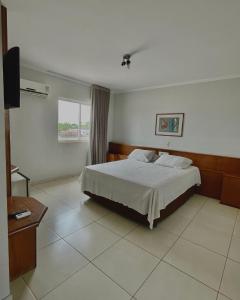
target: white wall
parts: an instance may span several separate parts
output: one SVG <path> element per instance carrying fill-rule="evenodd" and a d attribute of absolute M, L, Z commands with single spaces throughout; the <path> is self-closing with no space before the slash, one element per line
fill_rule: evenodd
<path fill-rule="evenodd" d="M 5 136 L 4 115 L 3 84 L 2 79 L 3 81 L 2 74 L 2 51 L 0 50 L 0 299 L 6 298 L 9 294 L 9 285 L 8 248 L 8 238 L 7 215 L 7 210 L 6 187 L 6 171 L 5 167 L 6 163 L 5 158 Z M 0 48 L 2 50 L 1 38 L 0 40 Z"/>
<path fill-rule="evenodd" d="M 58 143 L 57 134 L 58 110 L 58 97 L 77 100 L 90 103 L 90 88 L 77 83 L 50 76 L 44 73 L 25 68 L 21 68 L 21 78 L 49 84 L 51 89 L 49 97 L 45 99 L 30 95 L 21 94 L 21 107 L 18 109 L 11 110 L 11 127 L 12 163 L 18 165 L 23 173 L 29 176 L 33 182 L 48 180 L 48 179 L 80 174 L 82 166 L 86 164 L 89 145 L 87 142 L 73 143 Z M 109 128 L 109 140 L 112 136 L 112 119 L 111 119 L 113 107 L 112 101 L 110 101 Z"/>
<path fill-rule="evenodd" d="M 29 176 L 33 182 L 71 175 L 80 174 L 81 168 L 86 162 L 88 146 L 88 142 L 72 143 L 58 143 L 57 133 L 58 113 L 58 98 L 60 97 L 88 102 L 90 101 L 90 91 L 89 87 L 50 76 L 43 73 L 31 70 L 25 68 L 21 68 L 21 78 L 37 81 L 43 83 L 49 84 L 51 88 L 49 97 L 45 99 L 35 96 L 21 94 L 21 107 L 11 111 L 11 141 L 12 163 L 18 165 L 23 173 Z"/>
<path fill-rule="evenodd" d="M 170 142 L 170 149 L 185 150 L 195 152 L 215 154 L 240 157 L 240 79 L 231 79 L 205 83 L 192 84 L 180 86 L 133 92 L 123 94 L 115 95 L 114 108 L 114 124 L 113 141 L 130 144 L 151 146 L 167 148 L 167 143 Z M 171 137 L 155 136 L 155 123 L 156 113 L 176 113 L 181 112 L 185 113 L 184 133 L 183 137 Z"/>

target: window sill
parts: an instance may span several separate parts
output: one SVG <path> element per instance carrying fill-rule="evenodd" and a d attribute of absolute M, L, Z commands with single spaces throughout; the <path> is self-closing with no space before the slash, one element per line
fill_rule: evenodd
<path fill-rule="evenodd" d="M 59 145 L 60 144 L 64 144 L 77 143 L 83 143 L 81 142 L 88 143 L 89 141 L 89 139 L 87 138 L 85 139 L 84 137 L 83 139 L 75 140 L 58 140 Z"/>

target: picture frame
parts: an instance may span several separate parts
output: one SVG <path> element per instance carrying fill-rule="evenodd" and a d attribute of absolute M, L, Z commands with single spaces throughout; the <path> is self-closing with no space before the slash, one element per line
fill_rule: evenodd
<path fill-rule="evenodd" d="M 167 136 L 182 137 L 183 135 L 184 115 L 184 113 L 157 113 L 156 116 L 155 131 L 155 135 L 163 136 Z"/>

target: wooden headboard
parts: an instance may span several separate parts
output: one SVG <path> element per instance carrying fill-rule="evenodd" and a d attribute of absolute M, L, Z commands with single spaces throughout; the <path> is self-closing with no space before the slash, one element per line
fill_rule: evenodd
<path fill-rule="evenodd" d="M 224 175 L 231 175 L 240 177 L 240 158 L 229 157 L 196 153 L 174 150 L 158 148 L 139 146 L 128 145 L 111 142 L 110 141 L 109 146 L 108 161 L 113 161 L 127 158 L 130 152 L 137 148 L 140 149 L 154 150 L 157 154 L 159 150 L 160 151 L 165 151 L 169 153 L 169 154 L 183 156 L 189 158 L 193 161 L 193 165 L 197 166 L 200 169 L 202 182 L 201 186 L 198 189 L 198 193 L 206 196 L 215 198 L 219 200 L 221 196 L 223 179 Z"/>

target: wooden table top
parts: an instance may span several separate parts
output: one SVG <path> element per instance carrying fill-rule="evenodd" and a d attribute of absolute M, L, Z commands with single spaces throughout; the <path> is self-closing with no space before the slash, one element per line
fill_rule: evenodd
<path fill-rule="evenodd" d="M 9 211 L 9 214 L 13 213 L 17 211 L 26 210 L 26 209 L 31 211 L 31 215 L 27 217 L 17 220 L 15 218 L 11 217 L 8 218 L 8 234 L 10 235 L 14 234 L 19 231 L 23 230 L 29 227 L 31 227 L 38 226 L 46 212 L 48 208 L 36 199 L 29 197 L 17 197 L 13 196 L 15 197 L 8 198 L 9 208 L 8 213 Z"/>

